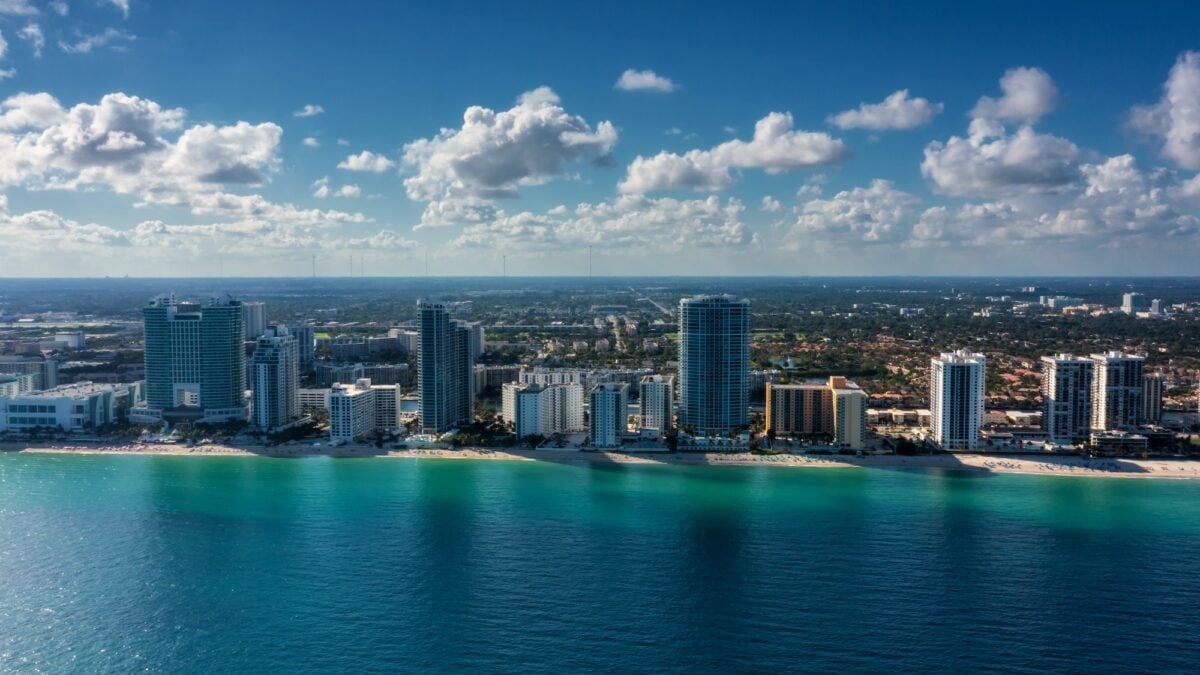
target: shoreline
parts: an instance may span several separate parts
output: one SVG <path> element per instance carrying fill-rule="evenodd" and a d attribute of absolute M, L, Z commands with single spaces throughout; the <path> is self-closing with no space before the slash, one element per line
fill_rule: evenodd
<path fill-rule="evenodd" d="M 952 470 L 1039 475 L 1200 480 L 1200 461 L 1181 459 L 1090 459 L 1073 456 L 1015 456 L 974 454 L 831 456 L 823 455 L 755 455 L 748 453 L 633 453 L 471 448 L 385 450 L 369 445 L 351 445 L 338 447 L 284 446 L 254 446 L 238 447 L 215 444 L 189 447 L 169 444 L 132 443 L 107 445 L 0 443 L 0 452 L 39 454 L 222 457 L 263 457 L 287 459 L 311 457 L 358 458 L 487 460 L 494 461 L 543 461 L 565 463 L 653 464 L 695 466 L 760 466 L 816 468 L 915 470 Z"/>

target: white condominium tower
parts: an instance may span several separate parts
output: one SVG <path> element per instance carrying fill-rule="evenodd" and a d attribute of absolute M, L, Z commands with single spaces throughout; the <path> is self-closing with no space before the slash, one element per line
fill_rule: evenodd
<path fill-rule="evenodd" d="M 266 331 L 267 323 L 265 303 L 261 302 L 242 302 L 242 308 L 245 330 L 244 335 L 246 340 L 255 340 Z"/>
<path fill-rule="evenodd" d="M 442 433 L 472 420 L 474 403 L 473 366 L 471 355 L 472 329 L 466 325 L 451 319 L 444 303 L 419 301 L 418 374 L 419 416 L 422 433 Z"/>
<path fill-rule="evenodd" d="M 671 430 L 674 426 L 673 417 L 673 404 L 674 376 L 646 375 L 640 380 L 640 416 L 639 423 L 641 428 L 653 430 L 663 433 Z"/>
<path fill-rule="evenodd" d="M 930 391 L 931 423 L 932 440 L 946 450 L 974 450 L 977 446 L 979 429 L 984 416 L 986 357 L 963 349 L 952 353 L 944 353 L 931 360 Z"/>
<path fill-rule="evenodd" d="M 627 428 L 628 384 L 610 382 L 596 385 L 590 393 L 589 419 L 592 445 L 596 448 L 620 448 L 622 438 Z"/>
<path fill-rule="evenodd" d="M 679 311 L 679 352 L 678 365 L 679 425 L 690 433 L 709 436 L 725 436 L 741 430 L 749 425 L 750 301 L 726 295 L 706 295 L 681 300 Z"/>
<path fill-rule="evenodd" d="M 1136 426 L 1141 422 L 1144 404 L 1143 376 L 1144 368 L 1144 357 L 1131 355 L 1116 351 L 1090 355 L 1094 365 L 1092 388 L 1092 415 L 1091 426 L 1093 431 L 1113 431 Z"/>
<path fill-rule="evenodd" d="M 1042 367 L 1043 426 L 1049 440 L 1060 443 L 1075 443 L 1087 440 L 1091 430 L 1092 403 L 1093 363 L 1091 359 L 1065 354 L 1041 357 Z"/>
<path fill-rule="evenodd" d="M 551 385 L 507 383 L 502 386 L 502 408 L 504 421 L 512 426 L 518 438 L 522 439 L 532 435 L 549 436 L 556 433 L 571 433 L 585 430 L 582 386 L 578 384 L 555 384 Z"/>
<path fill-rule="evenodd" d="M 299 347 L 296 338 L 284 326 L 270 326 L 258 337 L 250 365 L 250 374 L 252 393 L 252 421 L 260 431 L 269 431 L 286 426 L 300 417 L 299 393 Z"/>

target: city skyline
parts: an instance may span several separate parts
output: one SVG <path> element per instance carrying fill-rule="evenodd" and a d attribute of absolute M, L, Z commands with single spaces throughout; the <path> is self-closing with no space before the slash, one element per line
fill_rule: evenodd
<path fill-rule="evenodd" d="M 0 224 L 0 276 L 169 276 L 184 268 L 199 276 L 503 275 L 675 275 L 967 274 L 1191 274 L 1200 224 L 1200 118 L 1200 45 L 1188 31 L 1198 11 L 1180 3 L 1170 24 L 1125 7 L 1086 17 L 1068 8 L 943 7 L 941 11 L 789 5 L 678 10 L 612 4 L 593 8 L 536 8 L 544 23 L 563 30 L 531 32 L 520 8 L 472 7 L 473 30 L 450 20 L 458 8 L 389 7 L 349 14 L 320 4 L 296 4 L 298 20 L 281 27 L 268 7 L 239 8 L 239 21 L 226 21 L 233 7 L 134 2 L 68 3 L 13 0 L 0 4 Z M 597 39 L 583 45 L 568 36 L 585 24 Z M 701 35 L 711 47 L 703 55 L 686 48 Z M 988 24 L 983 37 L 956 27 Z"/>

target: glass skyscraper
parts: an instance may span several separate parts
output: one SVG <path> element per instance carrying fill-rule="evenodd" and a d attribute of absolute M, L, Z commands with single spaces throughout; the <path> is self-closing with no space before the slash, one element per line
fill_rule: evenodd
<path fill-rule="evenodd" d="M 447 307 L 443 303 L 419 301 L 418 374 L 419 416 L 422 433 L 441 433 L 472 421 L 474 412 L 473 363 L 471 342 L 472 332 L 469 326 L 450 318 Z"/>
<path fill-rule="evenodd" d="M 198 301 L 177 302 L 173 295 L 162 295 L 143 308 L 145 331 L 146 406 L 130 412 L 131 419 L 143 421 L 166 419 L 170 421 L 218 421 L 247 418 L 243 311 L 239 301 L 227 296 Z"/>
<path fill-rule="evenodd" d="M 681 299 L 679 313 L 679 374 L 678 378 L 679 426 L 688 433 L 710 436 L 725 436 L 743 429 L 749 425 L 750 307 L 748 300 L 725 295 L 710 295 Z"/>

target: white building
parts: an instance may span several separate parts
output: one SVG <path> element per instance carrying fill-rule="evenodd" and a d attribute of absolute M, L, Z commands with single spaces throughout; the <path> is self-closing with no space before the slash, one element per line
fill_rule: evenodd
<path fill-rule="evenodd" d="M 833 432 L 834 442 L 838 445 L 853 449 L 862 449 L 865 444 L 867 421 L 867 396 L 857 384 L 839 376 L 833 376 L 829 378 L 828 386 L 831 391 Z"/>
<path fill-rule="evenodd" d="M 1093 355 L 1092 410 L 1091 426 L 1093 431 L 1117 431 L 1136 426 L 1141 422 L 1144 405 L 1143 375 L 1144 371 L 1144 357 L 1131 355 L 1115 351 Z"/>
<path fill-rule="evenodd" d="M 86 344 L 85 334 L 81 331 L 59 331 L 55 333 L 54 342 L 63 344 L 68 349 L 83 349 Z"/>
<path fill-rule="evenodd" d="M 507 383 L 502 387 L 502 413 L 505 423 L 511 426 L 519 439 L 534 435 L 548 436 L 558 433 L 572 433 L 582 431 L 586 428 L 584 422 L 583 389 L 581 385 L 573 383 L 545 385 L 533 384 Z"/>
<path fill-rule="evenodd" d="M 54 359 L 50 359 L 39 356 L 28 356 L 6 355 L 0 357 L 0 374 L 17 375 L 29 374 L 34 375 L 33 390 L 41 390 L 48 389 L 58 386 L 58 372 L 59 362 Z"/>
<path fill-rule="evenodd" d="M 627 430 L 628 384 L 610 382 L 596 385 L 590 392 L 590 429 L 592 446 L 599 449 L 620 447 L 623 437 Z"/>
<path fill-rule="evenodd" d="M 30 372 L 26 374 L 10 375 L 0 375 L 0 397 L 14 397 L 27 392 L 34 391 L 35 389 L 36 376 Z"/>
<path fill-rule="evenodd" d="M 331 393 L 331 388 L 302 388 L 298 390 L 298 401 L 301 415 L 310 414 L 315 411 L 328 411 Z"/>
<path fill-rule="evenodd" d="M 1145 295 L 1135 292 L 1124 293 L 1122 300 L 1121 311 L 1127 314 L 1132 315 L 1138 312 L 1147 310 L 1150 305 Z"/>
<path fill-rule="evenodd" d="M 331 389 L 329 401 L 330 440 L 349 442 L 366 437 L 374 432 L 376 428 L 375 390 L 371 386 L 369 380 L 361 379 L 353 385 L 334 385 Z"/>
<path fill-rule="evenodd" d="M 393 384 L 372 384 L 371 387 L 374 392 L 374 406 L 375 414 L 373 428 L 383 430 L 390 430 L 401 426 L 400 415 L 400 405 L 401 393 L 400 386 Z"/>
<path fill-rule="evenodd" d="M 266 331 L 267 323 L 265 303 L 261 302 L 243 302 L 242 307 L 244 327 L 244 336 L 246 340 L 255 340 Z"/>
<path fill-rule="evenodd" d="M 532 369 L 524 369 L 520 371 L 518 382 L 522 384 L 536 384 L 545 386 L 563 384 L 574 384 L 585 385 L 590 371 L 579 369 L 566 369 L 534 368 Z"/>
<path fill-rule="evenodd" d="M 966 350 L 961 350 L 951 353 L 945 353 L 931 360 L 930 395 L 932 440 L 946 450 L 974 450 L 978 443 L 978 434 L 984 415 L 986 359 L 982 354 L 972 353 Z"/>
<path fill-rule="evenodd" d="M 1075 443 L 1084 441 L 1089 437 L 1091 428 L 1093 360 L 1066 354 L 1042 357 L 1042 385 L 1043 407 L 1042 427 L 1050 441 L 1060 443 Z"/>
<path fill-rule="evenodd" d="M 252 422 L 261 431 L 271 431 L 286 427 L 300 418 L 299 392 L 299 358 L 297 341 L 284 326 L 270 326 L 258 337 L 250 365 L 250 376 L 252 391 Z"/>
<path fill-rule="evenodd" d="M 654 430 L 661 434 L 671 430 L 674 426 L 674 377 L 669 375 L 649 375 L 641 377 L 640 386 L 639 424 L 641 429 Z"/>
<path fill-rule="evenodd" d="M 96 384 L 89 382 L 81 382 L 41 391 L 28 391 L 13 397 L 0 397 L 0 431 L 26 431 L 33 428 L 60 429 L 67 431 L 93 430 L 101 425 L 116 421 L 125 412 L 142 400 L 142 382 L 118 384 Z"/>

